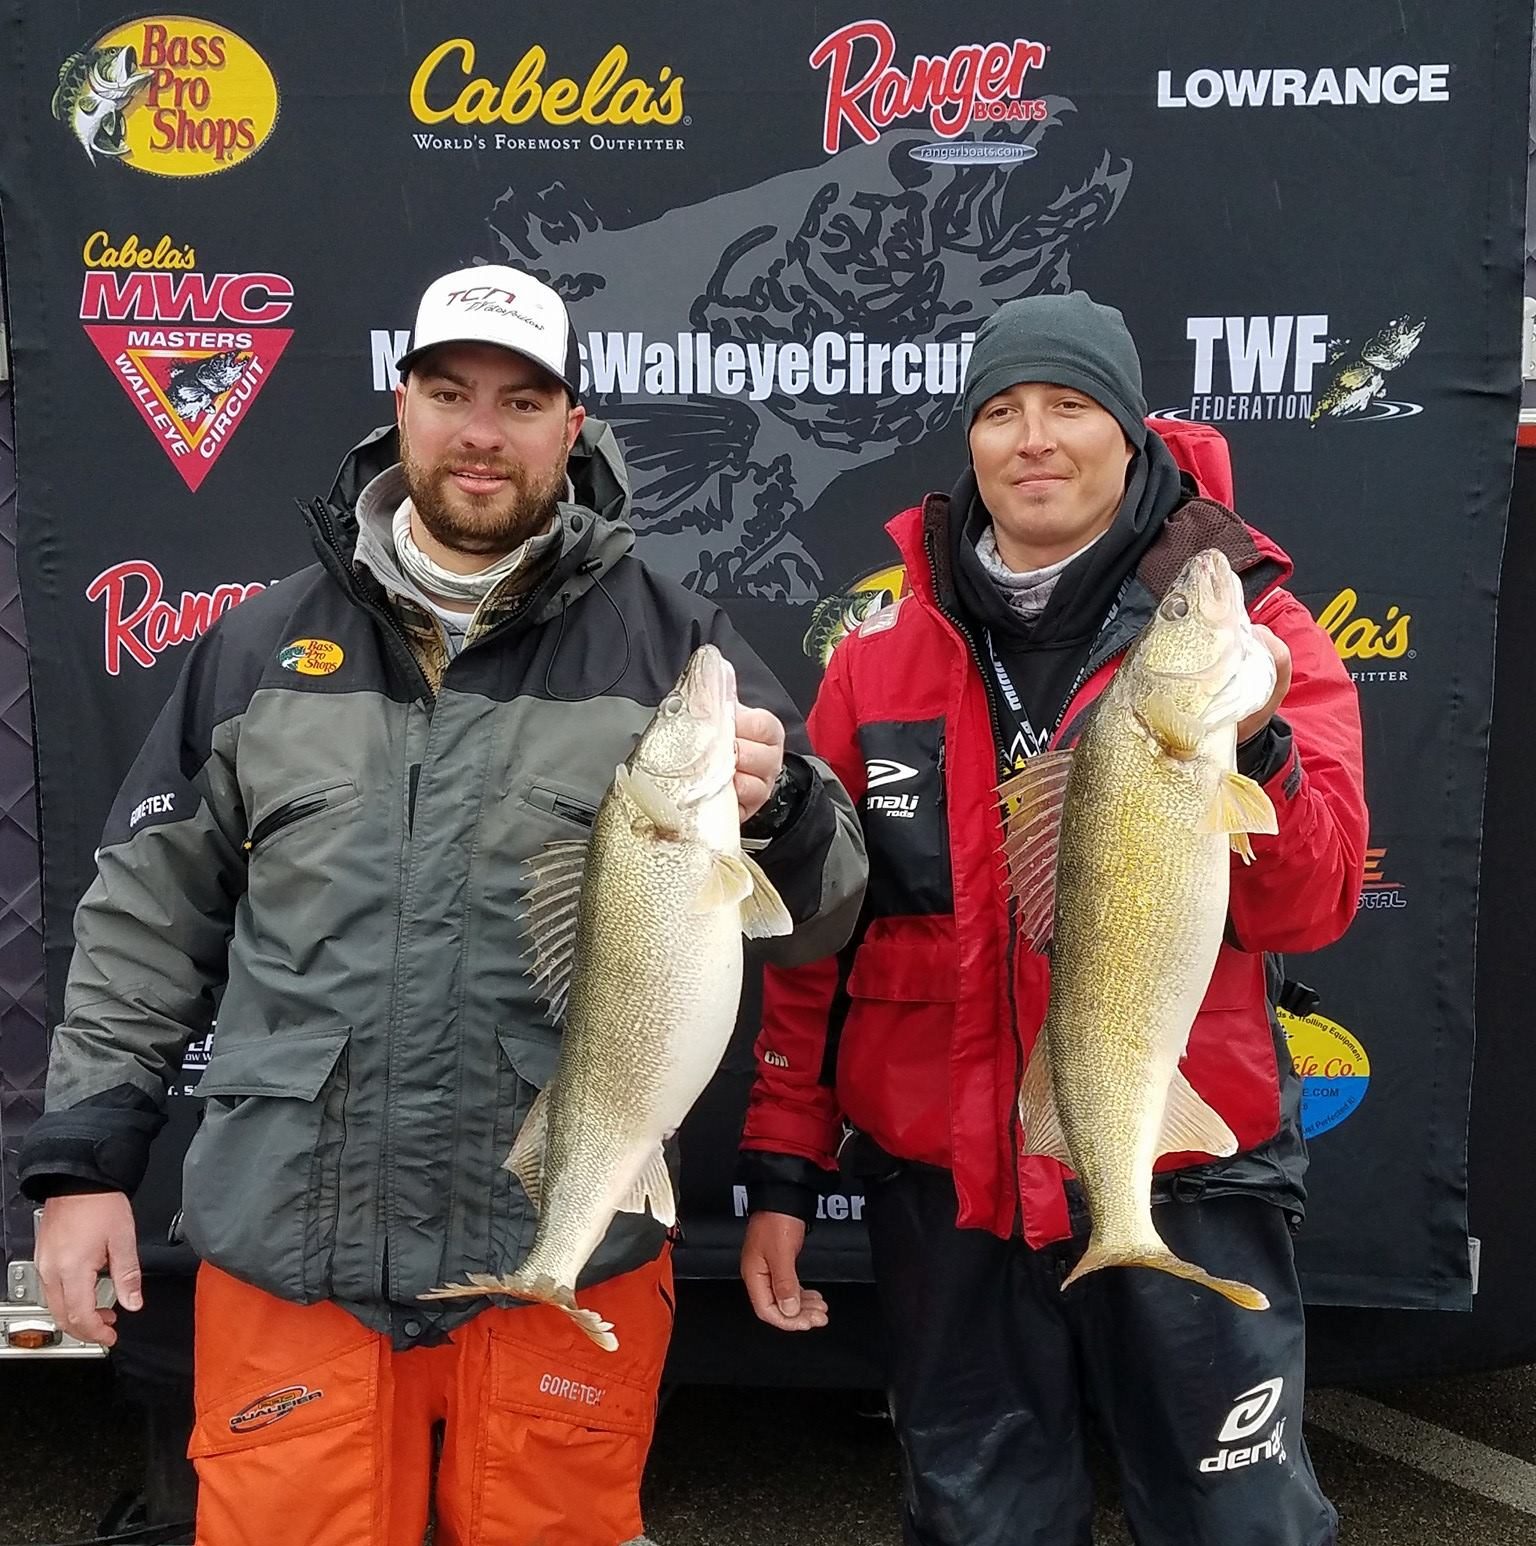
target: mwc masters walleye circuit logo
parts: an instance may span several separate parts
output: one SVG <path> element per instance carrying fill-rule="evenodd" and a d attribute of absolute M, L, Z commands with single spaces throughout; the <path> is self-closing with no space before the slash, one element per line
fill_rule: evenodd
<path fill-rule="evenodd" d="M 460 36 L 438 44 L 422 60 L 411 81 L 409 103 L 414 119 L 440 132 L 419 132 L 413 135 L 417 150 L 491 152 L 537 150 L 649 151 L 686 149 L 686 140 L 673 133 L 656 133 L 691 124 L 685 113 L 683 76 L 664 64 L 651 73 L 632 71 L 628 49 L 616 43 L 591 66 L 584 79 L 553 74 L 547 50 L 537 43 L 528 47 L 505 74 L 496 79 L 481 65 L 475 41 Z"/>
<path fill-rule="evenodd" d="M 842 147 L 844 127 L 865 144 L 874 144 L 883 130 L 902 120 L 924 113 L 941 142 L 913 147 L 909 152 L 915 159 L 945 163 L 1009 163 L 1031 159 L 1038 153 L 1035 144 L 997 139 L 960 139 L 965 130 L 1007 123 L 1044 125 L 1050 115 L 1047 100 L 1026 94 L 1029 74 L 1045 65 L 1050 45 L 1028 40 L 960 45 L 946 55 L 916 56 L 907 71 L 896 65 L 896 39 L 888 23 L 870 18 L 848 24 L 825 37 L 808 56 L 811 68 L 829 70 L 823 129 L 823 150 L 831 157 Z"/>
<path fill-rule="evenodd" d="M 288 316 L 295 294 L 290 280 L 276 273 L 199 272 L 195 250 L 163 235 L 151 245 L 132 233 L 116 241 L 103 229 L 89 236 L 83 248 L 85 271 L 80 314 L 84 330 L 191 491 L 197 491 L 265 384 L 293 333 L 270 325 Z"/>
<path fill-rule="evenodd" d="M 142 172 L 171 177 L 199 177 L 228 170 L 260 151 L 278 121 L 279 99 L 275 78 L 259 53 L 230 29 L 187 15 L 163 15 L 137 19 L 112 28 L 62 63 L 52 103 L 52 115 L 68 128 L 93 166 L 111 160 Z"/>

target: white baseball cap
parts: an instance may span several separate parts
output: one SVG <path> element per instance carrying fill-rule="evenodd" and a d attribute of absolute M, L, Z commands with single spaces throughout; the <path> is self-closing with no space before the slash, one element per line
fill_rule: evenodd
<path fill-rule="evenodd" d="M 532 276 L 506 265 L 481 265 L 455 271 L 436 279 L 421 297 L 411 346 L 396 363 L 402 379 L 427 350 L 445 343 L 470 342 L 501 346 L 541 366 L 564 385 L 574 401 L 579 398 L 580 364 L 576 339 L 565 305 L 555 290 Z"/>

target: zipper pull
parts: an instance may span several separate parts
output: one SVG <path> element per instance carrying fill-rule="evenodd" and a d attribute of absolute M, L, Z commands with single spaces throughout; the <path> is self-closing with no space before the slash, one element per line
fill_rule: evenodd
<path fill-rule="evenodd" d="M 945 805 L 946 786 L 947 737 L 941 734 L 939 744 L 936 764 L 938 780 L 936 803 L 941 806 Z"/>

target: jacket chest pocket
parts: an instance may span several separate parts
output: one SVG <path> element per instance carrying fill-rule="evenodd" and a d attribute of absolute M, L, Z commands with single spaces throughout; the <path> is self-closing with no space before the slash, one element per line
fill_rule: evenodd
<path fill-rule="evenodd" d="M 328 1293 L 338 1223 L 341 1156 L 345 1140 L 345 1106 L 349 1084 L 348 1025 L 232 1043 L 216 1038 L 212 1060 L 195 1093 L 206 1101 L 205 1114 L 185 1161 L 185 1233 L 198 1254 L 228 1272 L 299 1303 L 312 1302 Z"/>
<path fill-rule="evenodd" d="M 299 792 L 269 806 L 252 824 L 243 846 L 248 856 L 267 850 L 272 844 L 322 815 L 340 810 L 357 802 L 361 796 L 351 781 L 341 780 Z"/>
<path fill-rule="evenodd" d="M 953 910 L 952 869 L 946 806 L 944 720 L 872 722 L 859 726 L 860 749 L 865 761 L 866 789 L 859 808 L 870 864 L 867 904 L 871 917 L 950 914 Z"/>

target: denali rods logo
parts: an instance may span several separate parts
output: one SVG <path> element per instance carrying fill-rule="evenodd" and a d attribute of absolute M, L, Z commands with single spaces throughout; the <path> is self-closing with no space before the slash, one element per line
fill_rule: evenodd
<path fill-rule="evenodd" d="M 84 329 L 188 486 L 196 491 L 264 385 L 291 336 L 291 330 L 270 327 L 291 311 L 294 293 L 290 280 L 276 273 L 192 272 L 197 252 L 163 235 L 153 243 L 132 233 L 115 242 L 105 230 L 92 233 L 83 248 L 85 271 L 80 314 Z"/>
<path fill-rule="evenodd" d="M 963 45 L 942 56 L 916 56 L 908 73 L 895 65 L 896 43 L 890 27 L 881 20 L 864 20 L 848 24 L 824 38 L 808 57 L 812 69 L 829 68 L 822 147 L 829 156 L 839 151 L 844 124 L 865 144 L 874 144 L 882 130 L 901 119 L 925 112 L 932 130 L 949 140 L 971 127 L 999 121 L 1042 122 L 1049 116 L 1045 100 L 1025 97 L 1026 77 L 1045 63 L 1049 46 L 1026 40 Z M 869 61 L 853 81 L 856 49 Z M 863 44 L 873 44 L 873 58 L 869 55 Z"/>

